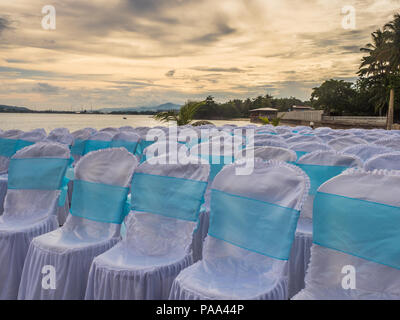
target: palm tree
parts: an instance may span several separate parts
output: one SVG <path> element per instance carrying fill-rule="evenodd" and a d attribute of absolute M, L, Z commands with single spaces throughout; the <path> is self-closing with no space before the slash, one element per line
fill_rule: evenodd
<path fill-rule="evenodd" d="M 377 104 L 378 110 L 387 104 L 387 92 L 385 88 L 389 88 L 390 93 L 389 100 L 389 106 L 387 116 L 387 129 L 391 130 L 393 123 L 394 108 L 395 82 L 399 79 L 400 63 L 400 14 L 396 14 L 393 21 L 385 25 L 383 30 L 379 29 L 372 34 L 372 43 L 367 44 L 365 48 L 361 48 L 361 51 L 369 54 L 362 59 L 359 71 L 359 76 L 367 78 L 375 94 L 374 100 Z M 382 96 L 383 92 L 386 96 Z"/>
<path fill-rule="evenodd" d="M 168 122 L 173 121 L 179 126 L 190 124 L 193 120 L 195 114 L 200 107 L 206 103 L 204 101 L 200 102 L 193 102 L 189 101 L 184 106 L 183 105 L 179 111 L 175 110 L 166 111 L 164 112 L 160 112 L 153 116 L 154 119 L 164 122 Z"/>
<path fill-rule="evenodd" d="M 387 46 L 386 55 L 389 62 L 390 80 L 390 95 L 388 117 L 388 129 L 391 130 L 393 122 L 394 108 L 395 87 L 395 83 L 398 79 L 400 75 L 400 14 L 396 14 L 393 21 L 385 25 L 385 30 L 387 34 Z"/>

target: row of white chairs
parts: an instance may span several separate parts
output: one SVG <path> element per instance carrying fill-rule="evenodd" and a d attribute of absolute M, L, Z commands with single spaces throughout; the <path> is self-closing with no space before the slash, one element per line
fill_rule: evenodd
<path fill-rule="evenodd" d="M 276 148 L 269 148 L 271 150 L 277 154 L 281 154 L 280 155 L 284 154 L 287 150 Z M 318 152 L 317 153 L 319 155 L 311 155 L 315 157 L 314 158 L 323 157 L 324 152 L 322 151 Z M 329 151 L 326 151 L 327 157 L 329 157 L 333 156 L 332 155 L 332 151 L 331 150 L 331 155 L 329 156 Z M 323 165 L 324 163 L 320 161 L 316 161 L 318 165 Z M 261 155 L 261 152 L 262 148 L 259 148 L 255 150 L 259 150 L 259 154 L 257 155 Z M 344 166 L 344 164 L 343 162 L 339 162 L 339 166 Z M 327 165 L 334 166 L 334 162 L 331 162 Z M 292 150 L 291 157 L 292 155 L 292 160 L 288 160 L 290 161 L 293 161 L 293 152 Z M 307 161 L 304 164 L 314 164 L 311 162 L 312 163 L 307 163 Z M 394 154 L 389 155 L 392 157 L 396 155 Z M 303 157 L 307 160 L 307 155 Z M 343 157 L 344 157 L 344 155 L 340 155 Z M 264 148 L 264 149 L 268 149 L 268 148 Z M 360 164 L 357 166 L 361 166 Z M 273 137 L 272 135 L 269 136 Z M 264 150 L 263 150 L 264 152 L 266 151 Z M 309 157 L 311 156 L 309 155 L 308 155 Z M 311 157 L 312 160 L 313 157 Z M 352 157 L 347 157 L 350 158 Z"/>

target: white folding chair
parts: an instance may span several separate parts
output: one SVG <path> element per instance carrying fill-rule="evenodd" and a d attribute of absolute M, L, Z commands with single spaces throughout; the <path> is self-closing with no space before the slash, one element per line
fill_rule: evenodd
<path fill-rule="evenodd" d="M 23 132 L 19 130 L 7 130 L 9 131 L 2 132 L 0 135 L 0 175 L 6 174 L 8 171 L 8 165 L 11 157 L 15 154 L 16 150 L 16 145 L 18 141 L 19 138 Z"/>
<path fill-rule="evenodd" d="M 98 131 L 101 132 L 106 132 L 113 136 L 119 133 L 121 131 L 117 128 L 111 127 L 106 127 L 108 128 L 104 128 Z"/>
<path fill-rule="evenodd" d="M 291 150 L 283 148 L 277 147 L 255 147 L 253 148 L 247 148 L 240 151 L 235 155 L 235 161 L 238 161 L 250 158 L 258 158 L 264 160 L 264 161 L 273 160 L 285 162 L 294 162 L 297 160 L 297 156 L 295 152 Z"/>
<path fill-rule="evenodd" d="M 287 286 L 286 267 L 299 213 L 308 193 L 309 181 L 307 177 L 300 169 L 293 165 L 272 161 L 267 162 L 256 160 L 253 173 L 249 175 L 236 175 L 236 171 L 243 164 L 235 164 L 227 166 L 217 175 L 212 186 L 210 230 L 204 245 L 202 260 L 182 271 L 175 280 L 170 293 L 170 299 L 183 299 L 203 300 L 210 299 L 225 300 L 248 299 L 270 300 L 275 299 L 287 299 Z"/>
<path fill-rule="evenodd" d="M 72 134 L 74 141 L 71 147 L 71 153 L 74 160 L 75 165 L 84 154 L 86 141 L 88 140 L 91 135 L 90 130 L 86 129 L 82 129 L 74 132 Z"/>
<path fill-rule="evenodd" d="M 306 271 L 311 255 L 310 251 L 313 237 L 312 230 L 312 216 L 314 199 L 316 192 L 320 185 L 349 168 L 356 167 L 362 167 L 362 161 L 355 156 L 345 155 L 332 151 L 315 151 L 304 156 L 297 161 L 297 165 L 309 176 L 311 185 L 308 196 L 302 209 L 299 221 L 297 226 L 295 240 L 292 247 L 288 270 L 289 274 L 289 298 L 290 298 L 305 287 L 304 279 Z"/>
<path fill-rule="evenodd" d="M 89 137 L 86 141 L 85 144 L 84 155 L 85 155 L 91 152 L 110 148 L 113 135 L 107 132 L 97 132 Z"/>
<path fill-rule="evenodd" d="M 311 254 L 311 261 L 307 271 L 306 288 L 293 298 L 299 300 L 340 300 L 353 299 L 358 300 L 375 299 L 400 299 L 400 253 L 399 248 L 400 234 L 398 230 L 400 211 L 400 175 L 398 171 L 392 171 L 384 170 L 372 172 L 367 172 L 362 170 L 350 169 L 339 176 L 327 182 L 319 188 L 314 205 L 314 237 Z"/>
<path fill-rule="evenodd" d="M 114 246 L 120 239 L 120 226 L 125 215 L 124 208 L 133 172 L 138 163 L 137 158 L 123 148 L 94 151 L 83 157 L 77 164 L 75 168 L 75 177 L 71 211 L 66 222 L 61 228 L 33 239 L 26 257 L 18 295 L 18 299 L 84 299 L 89 271 L 93 258 Z M 48 265 L 52 266 L 57 276 L 53 289 L 49 290 L 42 286 L 43 276 L 42 272 L 43 268 Z"/>
<path fill-rule="evenodd" d="M 316 151 L 329 151 L 333 150 L 332 148 L 327 145 L 323 143 L 313 142 L 302 142 L 304 143 L 300 143 L 292 144 L 290 147 L 291 150 L 295 151 L 297 155 L 297 159 L 299 159 L 303 156 L 309 153 Z"/>
<path fill-rule="evenodd" d="M 19 130 L 8 130 L 0 133 L 0 216 L 3 212 L 3 205 L 5 196 L 7 191 L 8 173 L 8 168 L 10 159 L 15 153 L 16 145 L 19 137 L 23 132 Z"/>
<path fill-rule="evenodd" d="M 382 146 L 367 144 L 360 144 L 362 145 L 357 145 L 348 147 L 340 151 L 344 154 L 349 155 L 353 155 L 357 157 L 363 161 L 364 163 L 375 156 L 387 153 L 390 153 L 394 151 L 390 148 L 389 148 Z"/>
<path fill-rule="evenodd" d="M 16 144 L 15 151 L 16 152 L 24 148 L 25 147 L 32 145 L 38 142 L 43 141 L 47 137 L 46 133 L 44 129 L 36 129 L 31 131 L 23 133 L 20 135 Z"/>
<path fill-rule="evenodd" d="M 254 137 L 254 146 L 265 147 L 269 146 L 273 147 L 288 148 L 289 146 L 286 142 L 282 137 L 268 134 L 256 134 Z"/>
<path fill-rule="evenodd" d="M 52 130 L 49 134 L 46 140 L 54 142 L 56 142 L 70 146 L 72 146 L 73 142 L 74 142 L 74 138 L 67 128 L 59 128 Z"/>
<path fill-rule="evenodd" d="M 200 212 L 199 225 L 195 234 L 194 233 L 193 248 L 193 252 L 194 261 L 201 259 L 203 241 L 208 231 L 209 217 L 209 211 L 210 189 L 212 182 L 217 174 L 222 170 L 224 166 L 231 164 L 235 161 L 234 156 L 241 150 L 242 146 L 241 144 L 224 143 L 223 140 L 213 139 L 194 146 L 190 149 L 190 155 L 194 157 L 198 157 L 207 161 L 210 165 L 210 171 L 207 189 L 204 198 L 204 203 Z"/>
<path fill-rule="evenodd" d="M 368 142 L 362 139 L 355 136 L 346 136 L 344 137 L 340 137 L 332 140 L 328 142 L 328 145 L 337 151 L 340 151 L 348 147 L 360 144 L 367 144 Z"/>
<path fill-rule="evenodd" d="M 392 137 L 378 140 L 377 141 L 373 143 L 379 146 L 382 146 L 393 149 L 395 151 L 400 151 L 400 137 L 397 137 L 396 136 Z"/>
<path fill-rule="evenodd" d="M 290 138 L 286 140 L 286 142 L 289 146 L 300 143 L 304 143 L 308 142 L 313 143 L 322 143 L 322 139 L 321 141 L 317 136 L 313 135 L 309 135 L 297 134 L 297 135 Z"/>
<path fill-rule="evenodd" d="M 190 249 L 192 240 L 192 235 L 197 223 L 200 206 L 206 188 L 209 171 L 208 163 L 168 164 L 166 154 L 156 159 L 160 164 L 155 166 L 147 161 L 139 166 L 135 172 L 132 183 L 132 211 L 127 219 L 127 233 L 125 238 L 112 249 L 95 258 L 91 268 L 86 295 L 86 299 L 167 299 L 174 279 L 179 272 L 192 263 L 192 253 Z"/>
<path fill-rule="evenodd" d="M 111 148 L 114 148 L 123 147 L 129 151 L 130 153 L 135 154 L 138 146 L 140 142 L 140 136 L 137 134 L 133 132 L 129 131 L 123 131 L 119 133 L 118 133 L 113 136 L 113 140 L 111 142 Z"/>
<path fill-rule="evenodd" d="M 4 212 L 0 219 L 0 258 L 2 262 L 0 266 L 0 299 L 16 299 L 25 257 L 30 243 L 33 238 L 42 234 L 58 228 L 57 213 L 58 203 L 61 192 L 62 181 L 70 158 L 70 152 L 68 147 L 54 143 L 40 142 L 36 144 L 22 149 L 13 156 L 10 162 L 8 188 L 4 204 Z"/>
<path fill-rule="evenodd" d="M 400 170 L 400 152 L 392 152 L 394 153 L 390 153 L 378 155 L 374 156 L 376 157 L 370 158 L 366 163 L 365 161 L 364 169 L 368 171 L 379 170 Z"/>

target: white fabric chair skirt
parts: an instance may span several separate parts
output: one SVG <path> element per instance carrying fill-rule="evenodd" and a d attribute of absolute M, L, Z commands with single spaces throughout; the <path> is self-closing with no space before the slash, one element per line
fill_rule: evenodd
<path fill-rule="evenodd" d="M 218 272 L 209 270 L 211 264 L 200 261 L 181 272 L 175 280 L 171 289 L 169 300 L 240 300 L 244 299 L 249 300 L 288 300 L 288 294 L 287 290 L 288 284 L 287 277 L 283 276 L 279 278 L 269 278 L 265 277 L 263 280 L 270 280 L 263 283 L 261 292 L 254 291 L 254 287 L 259 287 L 259 285 L 250 284 L 247 289 L 245 284 L 254 282 L 254 275 L 251 271 L 247 273 L 248 277 L 244 276 L 238 285 L 236 275 L 231 275 L 229 271 L 229 261 L 223 261 L 222 264 L 226 264 L 225 268 L 219 269 L 222 266 L 217 266 Z M 235 292 L 241 293 L 235 296 Z M 221 273 L 222 269 L 226 272 Z"/>
<path fill-rule="evenodd" d="M 21 276 L 23 269 L 24 263 L 28 250 L 30 244 L 33 238 L 51 231 L 59 227 L 56 215 L 52 215 L 44 220 L 36 222 L 36 223 L 20 225 L 12 224 L 0 224 L 0 260 L 2 264 L 2 268 L 0 270 L 0 282 L 3 290 L 0 291 L 0 299 L 17 299 Z M 37 276 L 41 275 L 40 270 Z"/>
<path fill-rule="evenodd" d="M 83 239 L 71 237 L 66 233 L 67 237 L 58 238 L 57 233 L 62 233 L 62 228 L 33 239 L 26 257 L 25 263 L 21 279 L 21 285 L 19 290 L 18 299 L 25 300 L 80 300 L 84 299 L 90 266 L 94 258 L 113 247 L 119 240 L 119 238 L 113 238 L 105 240 L 101 242 L 85 243 Z M 45 265 L 54 266 L 57 278 L 55 290 L 43 289 L 42 284 L 43 275 L 41 271 Z M 54 246 L 50 245 L 54 241 Z"/>
<path fill-rule="evenodd" d="M 185 254 L 174 252 L 164 256 L 155 255 L 155 256 L 144 255 L 138 252 L 134 252 L 130 246 L 126 248 L 127 242 L 122 241 L 110 250 L 94 259 L 89 276 L 85 299 L 90 300 L 164 300 L 168 299 L 172 284 L 179 272 L 192 264 L 193 260 L 191 252 Z"/>
<path fill-rule="evenodd" d="M 313 239 L 312 236 L 312 220 L 307 218 L 299 219 L 294 242 L 291 251 L 288 267 L 288 277 L 289 275 L 288 292 L 289 298 L 291 298 L 305 287 L 305 277 L 308 265 L 309 265 L 311 254 L 311 248 Z"/>

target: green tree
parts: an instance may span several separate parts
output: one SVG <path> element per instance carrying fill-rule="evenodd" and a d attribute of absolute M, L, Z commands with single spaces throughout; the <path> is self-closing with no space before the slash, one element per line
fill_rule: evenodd
<path fill-rule="evenodd" d="M 372 33 L 372 43 L 367 44 L 361 51 L 367 54 L 362 60 L 359 70 L 359 74 L 362 78 L 366 78 L 370 89 L 373 93 L 373 100 L 378 110 L 382 110 L 388 106 L 387 119 L 387 129 L 391 130 L 394 117 L 394 109 L 396 90 L 399 86 L 400 80 L 400 14 L 395 14 L 394 20 L 385 25 L 383 30 L 378 30 Z"/>
<path fill-rule="evenodd" d="M 349 114 L 353 108 L 352 102 L 356 94 L 356 92 L 353 87 L 353 83 L 342 81 L 344 80 L 336 80 L 332 79 L 324 82 L 320 87 L 314 88 L 311 97 L 311 101 L 314 107 L 318 109 L 323 109 L 326 113 L 336 115 Z"/>

